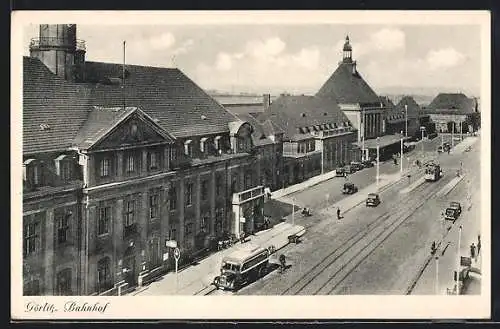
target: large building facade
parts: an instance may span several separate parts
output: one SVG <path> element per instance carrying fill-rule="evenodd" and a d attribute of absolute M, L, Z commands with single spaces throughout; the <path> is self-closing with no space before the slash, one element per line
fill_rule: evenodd
<path fill-rule="evenodd" d="M 437 132 L 450 133 L 460 133 L 473 132 L 478 130 L 480 126 L 480 112 L 478 103 L 476 99 L 470 98 L 461 93 L 450 94 L 446 93 L 441 93 L 435 97 L 431 103 L 423 111 L 429 116 L 431 121 L 435 123 Z"/>
<path fill-rule="evenodd" d="M 281 132 L 269 130 L 257 143 L 253 132 L 266 128 L 230 114 L 179 70 L 85 61 L 85 43 L 76 39 L 76 27 L 72 25 L 42 25 L 39 37 L 30 44 L 31 56 L 24 58 L 23 113 L 23 274 L 25 295 L 71 295 L 116 294 L 118 289 L 125 290 L 171 269 L 173 265 L 172 248 L 173 240 L 181 250 L 181 262 L 187 262 L 198 254 L 205 252 L 220 238 L 254 232 L 262 219 L 264 188 L 268 185 L 281 185 L 279 176 L 265 176 L 280 166 L 282 147 Z M 266 169 L 270 162 L 274 167 Z"/>

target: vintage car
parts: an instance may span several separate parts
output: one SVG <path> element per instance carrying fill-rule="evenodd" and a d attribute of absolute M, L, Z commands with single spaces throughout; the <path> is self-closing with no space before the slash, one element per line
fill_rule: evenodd
<path fill-rule="evenodd" d="M 458 218 L 460 214 L 460 210 L 458 208 L 452 207 L 448 207 L 444 212 L 444 218 L 448 220 L 452 220 L 454 221 Z"/>
<path fill-rule="evenodd" d="M 372 167 L 375 165 L 376 161 L 369 159 L 367 160 L 362 161 L 362 164 L 365 168 Z"/>
<path fill-rule="evenodd" d="M 369 193 L 366 202 L 366 206 L 371 206 L 375 207 L 379 205 L 381 202 L 378 194 L 374 193 Z"/>
<path fill-rule="evenodd" d="M 345 175 L 344 167 L 338 167 L 334 170 L 336 171 L 335 174 L 336 177 L 344 177 Z"/>
<path fill-rule="evenodd" d="M 348 174 L 351 174 L 355 172 L 356 171 L 353 167 L 352 165 L 345 165 L 343 168 L 344 172 Z"/>
<path fill-rule="evenodd" d="M 358 187 L 356 186 L 352 183 L 345 183 L 343 187 L 342 192 L 344 194 L 352 194 L 358 192 Z"/>
<path fill-rule="evenodd" d="M 362 163 L 360 162 L 358 162 L 354 161 L 350 163 L 351 168 L 355 171 L 358 171 L 364 168 Z"/>
<path fill-rule="evenodd" d="M 441 153 L 445 150 L 443 150 L 443 146 L 440 145 L 437 149 L 438 154 L 439 153 Z"/>
<path fill-rule="evenodd" d="M 462 208 L 460 203 L 458 202 L 452 201 L 454 202 L 450 202 L 449 208 L 453 208 L 458 210 L 458 215 L 460 215 L 462 211 Z"/>

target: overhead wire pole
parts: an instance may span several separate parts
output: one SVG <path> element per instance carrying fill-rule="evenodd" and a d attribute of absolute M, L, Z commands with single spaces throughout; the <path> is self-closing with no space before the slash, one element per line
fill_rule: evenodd
<path fill-rule="evenodd" d="M 365 160 L 365 147 L 364 143 L 365 139 L 365 123 L 364 112 L 364 108 L 362 108 L 361 111 L 361 119 L 360 124 L 361 128 L 362 140 L 362 160 Z"/>
<path fill-rule="evenodd" d="M 459 230 L 458 240 L 457 247 L 457 257 L 456 282 L 456 295 L 459 295 L 460 293 L 459 285 L 460 279 L 460 265 L 461 261 L 460 252 L 461 234 L 462 230 L 462 225 L 460 225 Z"/>
<path fill-rule="evenodd" d="M 379 162 L 380 164 L 379 158 L 380 152 L 379 137 L 376 138 L 377 146 L 376 144 L 377 158 L 376 179 L 376 183 L 377 193 L 379 189 Z"/>
<path fill-rule="evenodd" d="M 400 155 L 401 153 L 400 160 L 400 172 L 402 175 L 403 171 L 403 157 L 404 159 L 403 154 L 403 132 L 401 131 L 401 142 L 400 149 L 401 147 L 400 153 L 401 151 Z"/>
<path fill-rule="evenodd" d="M 122 75 L 122 86 L 121 84 L 122 91 L 123 103 L 123 107 L 124 111 L 126 109 L 125 90 L 125 74 L 126 50 L 126 42 L 124 39 L 123 44 L 123 56 Z"/>

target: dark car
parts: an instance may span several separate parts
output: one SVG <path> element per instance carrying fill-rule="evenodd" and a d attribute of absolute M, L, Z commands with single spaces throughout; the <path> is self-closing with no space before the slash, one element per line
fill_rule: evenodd
<path fill-rule="evenodd" d="M 453 208 L 458 210 L 458 215 L 460 215 L 462 211 L 461 203 L 453 201 L 455 202 L 450 202 L 449 208 Z"/>
<path fill-rule="evenodd" d="M 443 146 L 439 146 L 437 149 L 438 154 L 439 153 L 442 153 L 444 151 Z"/>
<path fill-rule="evenodd" d="M 376 161 L 369 159 L 371 160 L 366 160 L 362 161 L 362 165 L 366 168 L 372 167 L 376 164 L 374 162 Z"/>
<path fill-rule="evenodd" d="M 374 193 L 369 193 L 366 202 L 366 206 L 371 206 L 375 207 L 379 205 L 381 202 L 378 194 Z"/>
<path fill-rule="evenodd" d="M 460 213 L 460 212 L 458 208 L 447 207 L 444 213 L 444 215 L 445 219 L 450 220 L 455 220 L 459 217 Z"/>
<path fill-rule="evenodd" d="M 338 167 L 337 166 L 335 175 L 338 177 L 343 177 L 345 176 L 345 172 L 344 167 Z"/>
<path fill-rule="evenodd" d="M 358 192 L 358 187 L 356 186 L 352 183 L 345 183 L 343 187 L 342 192 L 344 194 L 352 194 Z"/>
<path fill-rule="evenodd" d="M 356 170 L 355 171 L 352 165 L 345 165 L 343 168 L 344 172 L 350 174 L 355 172 Z"/>
<path fill-rule="evenodd" d="M 358 171 L 364 168 L 364 167 L 361 162 L 356 162 L 354 161 L 350 163 L 350 165 L 353 169 L 354 171 Z"/>

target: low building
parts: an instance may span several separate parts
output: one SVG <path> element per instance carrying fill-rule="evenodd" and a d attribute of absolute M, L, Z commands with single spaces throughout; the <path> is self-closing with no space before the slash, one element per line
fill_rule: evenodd
<path fill-rule="evenodd" d="M 254 232 L 262 211 L 264 196 L 261 171 L 266 162 L 259 159 L 262 141 L 255 142 L 256 123 L 232 115 L 178 69 L 115 64 L 85 61 L 85 42 L 76 39 L 76 25 L 40 25 L 40 37 L 30 43 L 30 57 L 23 58 L 23 261 L 24 295 L 73 295 L 116 294 L 118 287 L 129 288 L 173 268 L 173 244 L 181 250 L 181 264 L 210 249 L 214 241 L 228 236 Z M 266 145 L 277 143 L 267 160 L 282 151 L 280 132 L 266 136 Z"/>
<path fill-rule="evenodd" d="M 282 95 L 272 102 L 268 109 L 258 117 L 260 122 L 269 122 L 283 130 L 283 173 L 284 187 L 301 182 L 316 175 L 332 170 L 341 165 L 346 164 L 353 160 L 359 160 L 360 150 L 352 145 L 355 140 L 357 132 L 335 102 L 330 100 L 313 96 L 300 96 Z"/>
<path fill-rule="evenodd" d="M 480 127 L 480 113 L 478 103 L 474 98 L 468 98 L 464 93 L 441 93 L 435 97 L 431 103 L 422 111 L 429 116 L 431 121 L 435 123 L 437 131 L 447 133 L 451 132 L 460 133 L 460 132 L 464 133 L 477 131 Z"/>

